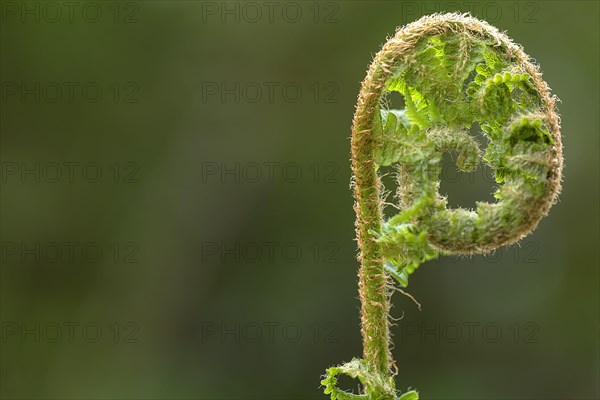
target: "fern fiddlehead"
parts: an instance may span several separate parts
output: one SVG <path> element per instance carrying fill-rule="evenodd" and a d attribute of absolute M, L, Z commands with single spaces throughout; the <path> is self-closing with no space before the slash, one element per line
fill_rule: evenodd
<path fill-rule="evenodd" d="M 441 254 L 464 254 L 483 253 L 517 241 L 531 232 L 557 199 L 560 188 L 563 161 L 559 118 L 555 109 L 555 100 L 539 71 L 522 49 L 494 27 L 467 14 L 433 14 L 400 28 L 375 57 L 362 84 L 353 123 L 352 144 L 352 162 L 357 236 L 360 253 L 359 288 L 361 304 L 361 331 L 363 339 L 363 358 L 329 369 L 321 382 L 332 399 L 417 400 L 419 394 L 413 390 L 400 396 L 395 389 L 392 358 L 390 353 L 389 320 L 391 286 L 390 277 L 406 288 L 409 277 L 420 264 Z M 496 203 L 479 202 L 474 210 L 448 208 L 446 199 L 438 193 L 443 151 L 457 154 L 457 168 L 472 172 L 482 160 L 493 169 L 498 186 L 495 195 Z M 383 221 L 384 198 L 379 169 L 388 166 L 397 166 L 399 214 Z M 338 389 L 337 380 L 340 373 L 358 379 L 362 385 L 363 391 L 357 394 Z M 405 104 L 404 110 L 386 110 L 386 95 L 393 90 L 402 94 Z M 474 123 L 478 123 L 488 144 L 483 152 L 468 131 Z"/>

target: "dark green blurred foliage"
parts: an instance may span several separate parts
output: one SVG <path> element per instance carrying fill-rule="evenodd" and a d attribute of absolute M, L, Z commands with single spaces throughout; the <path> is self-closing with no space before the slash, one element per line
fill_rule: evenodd
<path fill-rule="evenodd" d="M 325 367 L 360 353 L 360 339 L 348 139 L 356 97 L 370 59 L 396 27 L 433 11 L 469 10 L 503 30 L 543 67 L 544 78 L 559 97 L 566 165 L 561 200 L 522 245 L 467 259 L 444 257 L 423 265 L 412 278 L 410 291 L 423 305 L 422 312 L 405 296 L 395 295 L 393 312 L 396 317 L 394 358 L 399 360 L 398 388 L 414 385 L 425 399 L 511 399 L 598 398 L 599 363 L 598 249 L 599 7 L 596 1 L 482 2 L 427 2 L 360 1 L 277 3 L 271 16 L 266 2 L 258 2 L 260 17 L 246 3 L 181 1 L 97 2 L 85 9 L 82 1 L 71 16 L 60 2 L 61 19 L 42 2 L 2 2 L 0 49 L 1 99 L 1 322 L 1 398 L 78 398 L 323 399 L 317 382 Z M 450 169 L 442 187 L 452 205 L 472 206 L 476 200 L 489 200 L 492 186 L 480 171 L 458 178 Z M 61 165 L 62 178 L 53 183 L 53 163 Z M 96 183 L 88 182 L 98 166 L 102 174 Z M 50 253 L 75 247 L 73 256 Z M 99 247 L 103 254 L 97 259 L 89 254 Z M 99 86 L 103 92 L 96 102 L 93 91 Z M 237 95 L 221 90 L 233 88 L 239 81 Z M 71 180 L 65 162 L 75 169 Z"/>

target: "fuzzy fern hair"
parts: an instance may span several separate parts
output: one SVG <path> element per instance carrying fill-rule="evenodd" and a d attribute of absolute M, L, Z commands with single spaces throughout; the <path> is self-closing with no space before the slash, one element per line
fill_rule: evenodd
<path fill-rule="evenodd" d="M 329 369 L 322 383 L 331 399 L 418 400 L 418 392 L 411 390 L 401 395 L 395 390 L 394 375 L 395 366 L 390 353 L 389 315 L 393 278 L 403 287 L 408 286 L 408 278 L 420 264 L 441 254 L 463 254 L 484 253 L 519 240 L 530 233 L 555 202 L 559 193 L 563 163 L 560 124 L 553 97 L 539 70 L 519 46 L 494 27 L 467 14 L 448 13 L 426 16 L 401 28 L 387 42 L 375 57 L 362 84 L 353 121 L 352 143 L 352 162 L 357 234 L 360 261 L 359 284 L 363 346 L 363 358 Z M 497 186 L 494 203 L 479 202 L 475 209 L 448 208 L 446 199 L 438 193 L 443 151 L 457 153 L 457 168 L 472 172 L 482 161 L 493 169 Z M 383 219 L 383 187 L 378 169 L 385 166 L 397 166 L 399 213 L 388 220 Z M 361 381 L 362 393 L 351 393 L 337 387 L 337 378 L 341 373 Z M 398 92 L 404 97 L 405 109 L 386 109 L 386 96 L 391 92 Z M 488 146 L 482 150 L 468 131 L 474 123 L 479 123 Z"/>

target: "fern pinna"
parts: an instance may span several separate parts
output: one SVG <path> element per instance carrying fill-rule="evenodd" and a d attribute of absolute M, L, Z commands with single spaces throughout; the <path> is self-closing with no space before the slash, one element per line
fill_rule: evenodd
<path fill-rule="evenodd" d="M 426 16 L 399 29 L 375 57 L 362 84 L 354 117 L 351 145 L 357 233 L 360 266 L 359 277 L 363 356 L 340 366 L 329 368 L 321 383 L 332 399 L 416 400 L 419 396 L 415 389 L 399 394 L 394 384 L 395 368 L 390 351 L 389 316 L 393 279 L 406 288 L 410 276 L 422 263 L 443 254 L 463 254 L 484 253 L 515 242 L 531 232 L 557 199 L 560 188 L 563 161 L 559 118 L 555 109 L 555 100 L 537 68 L 520 47 L 492 26 L 467 14 L 448 13 Z M 455 152 L 457 168 L 472 172 L 482 160 L 493 169 L 497 186 L 494 203 L 479 202 L 474 210 L 447 207 L 447 200 L 438 193 L 442 152 Z M 398 214 L 384 221 L 384 191 L 379 171 L 384 166 L 396 166 L 398 187 Z M 337 382 L 340 373 L 358 379 L 363 387 L 359 394 L 339 389 Z M 405 109 L 385 109 L 389 92 L 398 92 L 404 97 Z M 468 132 L 475 122 L 479 125 L 488 145 L 483 151 Z"/>

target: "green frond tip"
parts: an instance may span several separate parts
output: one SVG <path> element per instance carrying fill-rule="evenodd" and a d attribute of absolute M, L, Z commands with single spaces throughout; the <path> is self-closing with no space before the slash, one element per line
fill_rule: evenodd
<path fill-rule="evenodd" d="M 384 266 L 385 271 L 391 276 L 403 287 L 408 287 L 408 277 L 424 262 L 438 257 L 438 252 L 428 243 L 426 231 L 420 231 L 413 225 L 409 223 L 402 223 L 400 219 L 391 219 L 384 224 L 382 228 L 382 234 L 376 237 L 377 242 L 381 244 L 384 255 L 386 259 Z"/>
<path fill-rule="evenodd" d="M 377 168 L 396 165 L 400 214 L 382 225 L 375 237 L 381 245 L 386 271 L 405 287 L 409 275 L 423 262 L 436 256 L 434 249 L 453 254 L 483 253 L 518 240 L 531 231 L 552 205 L 559 190 L 562 164 L 558 119 L 552 107 L 553 102 L 533 65 L 515 49 L 508 51 L 512 44 L 507 37 L 504 45 L 498 45 L 498 34 L 478 35 L 472 33 L 480 22 L 473 19 L 467 20 L 475 26 L 467 29 L 459 23 L 451 29 L 432 29 L 429 35 L 423 34 L 398 62 L 394 69 L 386 65 L 388 71 L 382 90 L 383 99 L 390 91 L 397 91 L 403 96 L 405 108 L 401 110 L 387 110 L 385 100 L 368 116 L 372 122 L 374 143 L 373 157 Z M 479 203 L 475 210 L 447 207 L 447 200 L 438 192 L 444 152 L 454 153 L 457 167 L 466 172 L 474 171 L 483 159 L 494 172 L 498 186 L 495 192 L 496 203 Z M 468 130 L 477 123 L 488 145 L 483 152 Z M 463 18 L 449 14 L 447 18 Z"/>

